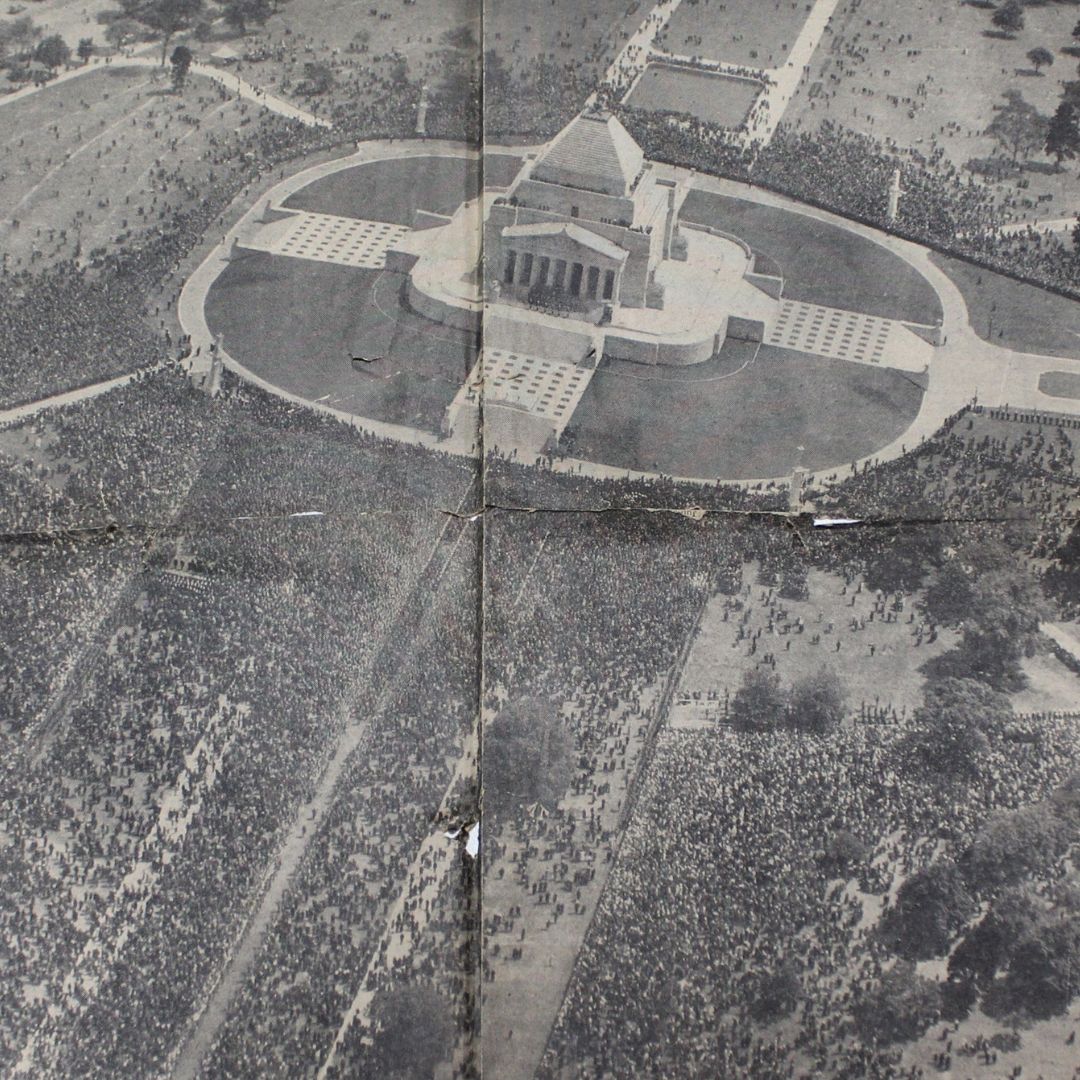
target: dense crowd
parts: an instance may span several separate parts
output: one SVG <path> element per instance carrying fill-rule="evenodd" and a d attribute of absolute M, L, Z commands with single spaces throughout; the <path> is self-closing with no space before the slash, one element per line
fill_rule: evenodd
<path fill-rule="evenodd" d="M 329 1057 L 344 1018 L 349 1017 L 330 1075 L 358 1075 L 357 1058 L 365 1054 L 360 1037 L 371 1032 L 373 999 L 394 985 L 419 981 L 437 986 L 455 1017 L 465 1075 L 477 1075 L 476 1061 L 465 1062 L 475 1023 L 471 963 L 475 932 L 468 924 L 471 893 L 455 871 L 462 856 L 459 840 L 443 835 L 464 823 L 475 804 L 475 755 L 466 749 L 474 736 L 478 624 L 462 614 L 478 603 L 475 566 L 478 553 L 476 528 L 454 524 L 455 531 L 468 530 L 453 546 L 447 573 L 424 594 L 431 602 L 414 602 L 350 708 L 352 722 L 366 730 L 346 764 L 333 801 L 319 825 L 302 868 L 221 1030 L 206 1067 L 214 1075 L 312 1076 Z M 441 804 L 454 810 L 443 819 L 435 811 Z M 267 986 L 279 988 L 268 998 Z"/>
<path fill-rule="evenodd" d="M 196 168 L 160 165 L 129 214 L 142 223 L 119 246 L 9 270 L 0 284 L 0 399 L 7 403 L 132 370 L 131 385 L 0 432 L 6 534 L 56 533 L 9 556 L 0 584 L 8 624 L 0 657 L 4 825 L 0 1068 L 91 1077 L 154 1075 L 168 1068 L 239 935 L 301 806 L 309 805 L 311 842 L 214 1039 L 205 1070 L 229 1075 L 312 1076 L 334 1049 L 333 1076 L 374 1074 L 379 1000 L 411 984 L 433 988 L 454 1009 L 454 1037 L 443 1054 L 458 1076 L 475 1076 L 479 979 L 490 994 L 489 1036 L 540 1061 L 548 1025 L 556 1024 L 544 1073 L 662 1075 L 677 1067 L 706 1075 L 897 1075 L 893 1064 L 853 1035 L 845 1018 L 884 960 L 861 927 L 887 885 L 976 827 L 991 809 L 1041 798 L 1068 767 L 1076 733 L 1067 717 L 1040 717 L 1033 743 L 992 749 L 986 786 L 955 802 L 895 770 L 889 747 L 904 725 L 855 725 L 825 737 L 656 734 L 705 603 L 730 567 L 755 558 L 779 586 L 805 587 L 780 488 L 701 488 L 693 501 L 722 515 L 487 513 L 483 578 L 474 525 L 441 512 L 479 508 L 471 464 L 373 438 L 234 382 L 215 400 L 194 392 L 175 366 L 164 316 L 177 297 L 169 275 L 223 224 L 232 201 L 299 158 L 360 138 L 413 135 L 421 89 L 400 56 L 326 52 L 300 40 L 266 43 L 279 90 L 298 93 L 312 55 L 330 65 L 333 91 L 313 108 L 335 121 L 332 134 L 240 105 L 236 132 L 209 140 Z M 1076 490 L 1072 433 L 1065 425 L 964 414 L 913 456 L 804 494 L 807 504 L 869 518 L 925 505 L 965 518 L 1011 512 L 1038 523 L 1017 548 L 1050 559 Z M 828 125 L 816 136 L 781 131 L 767 151 L 745 156 L 703 126 L 626 113 L 648 156 L 753 180 L 881 224 L 894 159 L 873 141 Z M 475 721 L 528 694 L 550 701 L 574 736 L 575 772 L 565 799 L 492 825 L 485 841 L 485 960 L 477 959 L 476 883 L 454 833 L 477 819 Z M 687 490 L 668 481 L 597 481 L 493 457 L 484 478 L 488 503 L 577 509 L 685 507 Z M 483 114 L 489 131 L 550 134 L 576 111 L 595 76 L 550 56 L 515 65 Z M 993 223 L 987 198 L 941 161 L 905 158 L 903 230 L 944 247 Z M 752 1015 L 755 975 L 788 960 L 803 991 L 796 1028 L 761 1033 Z M 475 80 L 432 89 L 428 133 L 476 137 Z M 812 557 L 848 574 L 896 551 L 891 536 L 803 543 Z M 876 851 L 859 880 L 837 887 L 813 856 L 843 829 Z M 572 957 L 585 942 L 565 1002 L 546 953 Z M 1031 274 L 1061 258 L 1026 237 Z M 534 1018 L 522 1020 L 523 1000 L 497 994 L 511 984 L 533 990 Z M 322 792 L 319 779 L 340 753 L 338 784 Z"/>
<path fill-rule="evenodd" d="M 9 1067 L 20 1055 L 43 1072 L 58 1068 L 87 1076 L 148 1075 L 168 1060 L 229 944 L 247 917 L 251 896 L 300 802 L 309 796 L 342 730 L 350 687 L 363 686 L 388 634 L 400 650 L 413 643 L 395 624 L 445 524 L 428 500 L 459 506 L 474 476 L 462 463 L 402 447 L 400 454 L 338 422 L 315 416 L 298 419 L 274 398 L 230 384 L 222 398 L 204 403 L 183 381 L 164 372 L 71 411 L 42 417 L 30 428 L 25 447 L 41 454 L 35 484 L 44 484 L 78 452 L 80 465 L 65 482 L 105 485 L 114 511 L 129 501 L 155 525 L 130 543 L 88 541 L 87 550 L 44 567 L 57 608 L 27 606 L 10 676 L 41 704 L 49 688 L 57 692 L 38 724 L 6 745 L 5 803 L 18 811 L 8 821 L 3 940 L 8 943 L 2 1054 Z M 414 739 L 396 723 L 386 724 L 383 762 L 406 760 Z M 67 616 L 81 618 L 79 642 L 66 630 L 30 663 L 33 642 L 46 643 Z M 201 408 L 228 418 L 226 445 L 211 415 L 184 433 Z M 446 771 L 436 750 L 423 754 L 437 786 Z M 268 447 L 289 450 L 266 474 Z M 419 809 L 403 846 L 427 824 Z M 142 426 L 157 415 L 159 442 Z M 317 516 L 288 516 L 319 505 Z M 110 432 L 122 454 L 103 444 Z M 441 638 L 432 651 L 452 655 Z M 414 494 L 418 505 L 398 510 Z"/>
<path fill-rule="evenodd" d="M 665 734 L 578 963 L 540 1076 L 693 1075 L 776 1077 L 903 1077 L 914 1075 L 891 1049 L 859 1036 L 851 1014 L 891 960 L 873 931 L 889 886 L 927 864 L 942 845 L 951 846 L 972 832 L 992 809 L 1040 799 L 1075 766 L 1075 723 L 1042 722 L 1038 748 L 999 743 L 991 752 L 986 783 L 966 793 L 944 792 L 896 770 L 889 740 L 856 725 L 826 737 Z M 783 1023 L 761 1019 L 758 997 L 762 976 L 783 969 L 793 973 L 797 989 Z M 841 831 L 858 837 L 873 854 L 844 880 L 820 858 Z"/>

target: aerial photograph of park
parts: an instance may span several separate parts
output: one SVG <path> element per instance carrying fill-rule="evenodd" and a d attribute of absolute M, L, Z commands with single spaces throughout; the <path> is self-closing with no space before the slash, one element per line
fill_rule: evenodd
<path fill-rule="evenodd" d="M 1080 1080 L 1080 1 L 1039 0 L 2 0 L 0 36 L 0 1078 L 56 1080 Z"/>

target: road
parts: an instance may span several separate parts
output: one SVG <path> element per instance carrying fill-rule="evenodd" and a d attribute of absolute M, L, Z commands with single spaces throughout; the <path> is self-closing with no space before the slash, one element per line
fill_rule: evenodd
<path fill-rule="evenodd" d="M 0 411 L 0 429 L 29 420 L 42 412 L 84 402 L 126 385 L 135 377 L 159 372 L 165 366 L 163 363 L 111 378 L 103 381 L 56 394 L 4 410 Z"/>
<path fill-rule="evenodd" d="M 417 662 L 425 640 L 435 633 L 435 620 L 429 617 L 431 595 L 443 578 L 467 529 L 478 527 L 474 519 L 457 516 L 467 511 L 476 493 L 476 482 L 470 484 L 453 514 L 448 514 L 423 570 L 384 636 L 380 655 L 370 669 L 363 665 L 342 699 L 341 714 L 347 719 L 331 758 L 311 799 L 299 808 L 272 861 L 264 891 L 237 944 L 225 962 L 217 982 L 188 1035 L 179 1048 L 171 1072 L 171 1080 L 195 1080 L 229 1012 L 230 1005 L 240 990 L 281 907 L 281 902 L 327 812 L 332 808 L 337 785 L 349 758 L 367 737 L 369 725 L 352 721 L 353 710 L 374 679 L 385 677 L 372 710 L 364 710 L 369 715 L 380 715 L 397 690 L 404 667 Z M 442 842 L 440 833 L 434 843 Z"/>
<path fill-rule="evenodd" d="M 239 98 L 250 101 L 274 113 L 310 126 L 329 128 L 333 125 L 327 120 L 263 90 L 244 80 L 234 72 L 196 61 L 191 68 L 191 74 L 202 76 L 218 84 Z M 115 57 L 93 57 L 84 65 L 65 70 L 43 85 L 29 85 L 0 98 L 0 107 L 9 105 L 54 86 L 105 68 L 113 69 L 136 68 L 164 71 L 157 57 L 134 54 L 127 54 Z"/>

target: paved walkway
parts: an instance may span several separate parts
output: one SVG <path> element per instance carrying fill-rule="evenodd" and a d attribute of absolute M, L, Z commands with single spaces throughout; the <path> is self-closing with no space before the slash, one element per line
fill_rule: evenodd
<path fill-rule="evenodd" d="M 186 1039 L 179 1046 L 171 1070 L 171 1080 L 196 1080 L 234 999 L 241 988 L 280 909 L 281 902 L 310 844 L 335 801 L 336 788 L 350 756 L 367 738 L 369 724 L 352 721 L 343 728 L 331 758 L 319 781 L 312 799 L 300 807 L 269 868 L 264 891 L 253 914 L 228 957 L 214 987 Z M 454 515 L 448 514 L 432 548 L 427 564 L 418 576 L 411 593 L 385 631 L 383 649 L 407 649 L 403 663 L 416 663 L 423 643 L 435 633 L 436 620 L 423 619 L 420 634 L 408 632 L 421 601 L 425 603 L 442 580 L 470 523 L 456 515 L 465 510 L 473 490 L 470 484 Z M 364 665 L 352 686 L 347 688 L 339 712 L 349 718 L 367 685 L 371 669 Z M 383 686 L 370 715 L 376 715 L 385 709 L 398 689 L 399 679 L 394 678 Z M 448 543 L 451 547 L 444 559 L 439 554 Z M 390 668 L 400 673 L 401 665 Z"/>
<path fill-rule="evenodd" d="M 38 400 L 0 411 L 0 429 L 14 424 L 21 423 L 47 410 L 60 408 L 92 399 L 128 384 L 133 378 L 160 371 L 165 365 L 159 364 L 138 371 L 124 374 L 93 384 L 55 394 Z"/>
<path fill-rule="evenodd" d="M 287 218 L 266 224 L 244 243 L 245 247 L 270 253 L 367 269 L 384 269 L 386 252 L 396 246 L 410 231 L 407 227 L 391 223 L 365 220 L 296 210 Z"/>
<path fill-rule="evenodd" d="M 753 123 L 746 135 L 747 141 L 768 144 L 771 140 L 801 82 L 808 72 L 811 60 L 840 1 L 836 0 L 816 0 L 783 67 L 766 70 L 767 86 L 755 106 Z"/>
<path fill-rule="evenodd" d="M 296 120 L 307 125 L 329 128 L 333 125 L 329 121 L 265 91 L 249 83 L 233 72 L 196 61 L 191 68 L 191 74 L 202 76 L 220 85 L 240 98 L 250 101 L 287 118 Z M 31 84 L 0 98 L 0 107 L 11 104 L 41 91 L 101 69 L 145 68 L 154 69 L 164 74 L 169 68 L 163 68 L 158 59 L 152 56 L 132 54 L 112 57 L 94 57 L 82 66 L 67 69 L 43 85 Z"/>
<path fill-rule="evenodd" d="M 932 361 L 934 348 L 898 321 L 846 310 L 837 309 L 790 300 L 783 300 L 778 318 L 764 342 L 769 345 L 824 357 L 921 373 Z"/>
<path fill-rule="evenodd" d="M 656 37 L 661 32 L 680 5 L 681 0 L 661 0 L 650 8 L 649 13 L 614 59 L 601 80 L 600 88 L 610 90 L 621 100 L 641 75 L 648 63 L 649 55 Z M 586 100 L 586 108 L 596 104 L 599 88 Z"/>

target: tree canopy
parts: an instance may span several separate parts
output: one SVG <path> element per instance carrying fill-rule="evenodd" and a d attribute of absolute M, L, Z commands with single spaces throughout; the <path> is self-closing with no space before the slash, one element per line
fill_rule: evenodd
<path fill-rule="evenodd" d="M 894 906 L 886 912 L 881 924 L 882 932 L 898 955 L 910 960 L 923 960 L 945 955 L 949 950 L 952 941 L 965 926 L 977 909 L 976 901 L 969 892 L 960 869 L 955 863 L 946 860 L 934 863 L 905 880 L 898 891 Z"/>
<path fill-rule="evenodd" d="M 775 730 L 784 724 L 786 719 L 786 699 L 781 687 L 779 677 L 772 672 L 761 668 L 753 668 L 745 672 L 740 686 L 732 699 L 731 718 L 737 729 L 747 732 Z"/>
<path fill-rule="evenodd" d="M 1047 801 L 993 814 L 977 833 L 966 856 L 966 862 L 971 883 L 980 891 L 987 891 L 1018 883 L 1033 874 L 1045 874 L 1069 846 L 1073 829 L 1054 814 L 1051 802 Z"/>
<path fill-rule="evenodd" d="M 805 676 L 796 682 L 792 688 L 790 710 L 792 725 L 801 730 L 822 734 L 832 731 L 839 726 L 845 716 L 847 696 L 845 687 L 839 676 L 833 670 L 822 668 Z"/>
<path fill-rule="evenodd" d="M 1045 143 L 1045 151 L 1056 159 L 1059 169 L 1063 160 L 1075 158 L 1080 150 L 1080 122 L 1075 105 L 1070 100 L 1063 100 L 1058 106 L 1048 125 Z"/>
<path fill-rule="evenodd" d="M 120 0 L 120 6 L 125 16 L 144 26 L 160 36 L 162 41 L 161 64 L 165 64 L 169 44 L 174 36 L 181 31 L 193 28 L 205 12 L 205 0 Z"/>
<path fill-rule="evenodd" d="M 575 750 L 573 736 L 553 703 L 533 696 L 507 704 L 485 730 L 483 745 L 483 795 L 485 812 L 494 813 L 497 818 L 511 815 L 528 806 L 539 804 L 547 810 L 553 809 L 568 787 L 573 774 Z"/>
<path fill-rule="evenodd" d="M 1037 73 L 1039 73 L 1042 67 L 1049 67 L 1053 65 L 1054 61 L 1053 53 L 1045 47 L 1039 46 L 1028 51 L 1026 55 L 1027 59 L 1031 62 Z"/>
<path fill-rule="evenodd" d="M 913 729 L 903 746 L 921 766 L 933 774 L 951 779 L 972 779 L 981 773 L 990 744 L 990 735 L 1002 733 L 1014 717 L 1008 696 L 975 679 L 963 678 L 947 678 L 927 685 L 922 705 L 915 712 Z"/>
<path fill-rule="evenodd" d="M 1018 0 L 1008 0 L 996 9 L 992 18 L 993 25 L 1007 34 L 1013 35 L 1023 30 L 1025 23 L 1023 8 Z"/>
<path fill-rule="evenodd" d="M 1005 983 L 1005 991 L 1011 1007 L 1022 1009 L 1033 1017 L 1042 1018 L 1059 1015 L 1065 1012 L 1080 991 L 1080 911 L 1051 915 L 1017 943 L 1013 951 Z"/>
<path fill-rule="evenodd" d="M 1017 91 L 1011 90 L 1005 94 L 1006 103 L 998 107 L 992 120 L 986 129 L 985 134 L 995 139 L 1012 158 L 1015 163 L 1020 157 L 1026 158 L 1043 147 L 1048 129 L 1047 119 Z"/>
<path fill-rule="evenodd" d="M 69 61 L 72 55 L 71 50 L 60 34 L 52 34 L 41 39 L 34 51 L 34 59 L 48 67 L 53 69 L 61 67 Z"/>
<path fill-rule="evenodd" d="M 438 1065 L 453 1052 L 455 1026 L 450 1003 L 433 987 L 422 984 L 409 984 L 378 994 L 371 1010 L 375 1031 L 372 1055 L 380 1076 L 399 1078 L 403 1080 L 429 1080 Z"/>
<path fill-rule="evenodd" d="M 274 13 L 274 7 L 270 0 L 225 0 L 222 6 L 222 14 L 226 23 L 242 34 L 246 33 L 250 25 L 264 25 Z"/>
<path fill-rule="evenodd" d="M 972 981 L 983 992 L 988 990 L 999 971 L 1007 966 L 1016 943 L 1030 933 L 1039 923 L 1044 907 L 1029 887 L 1006 889 L 993 902 L 983 918 L 969 930 L 950 956 L 948 969 L 950 976 Z"/>
<path fill-rule="evenodd" d="M 855 1021 L 861 1035 L 868 1042 L 877 1041 L 884 1044 L 910 1040 L 921 1036 L 941 1013 L 941 992 L 937 983 L 918 974 L 913 963 L 899 960 L 893 968 L 883 973 L 878 983 L 857 1002 L 853 1010 Z"/>

